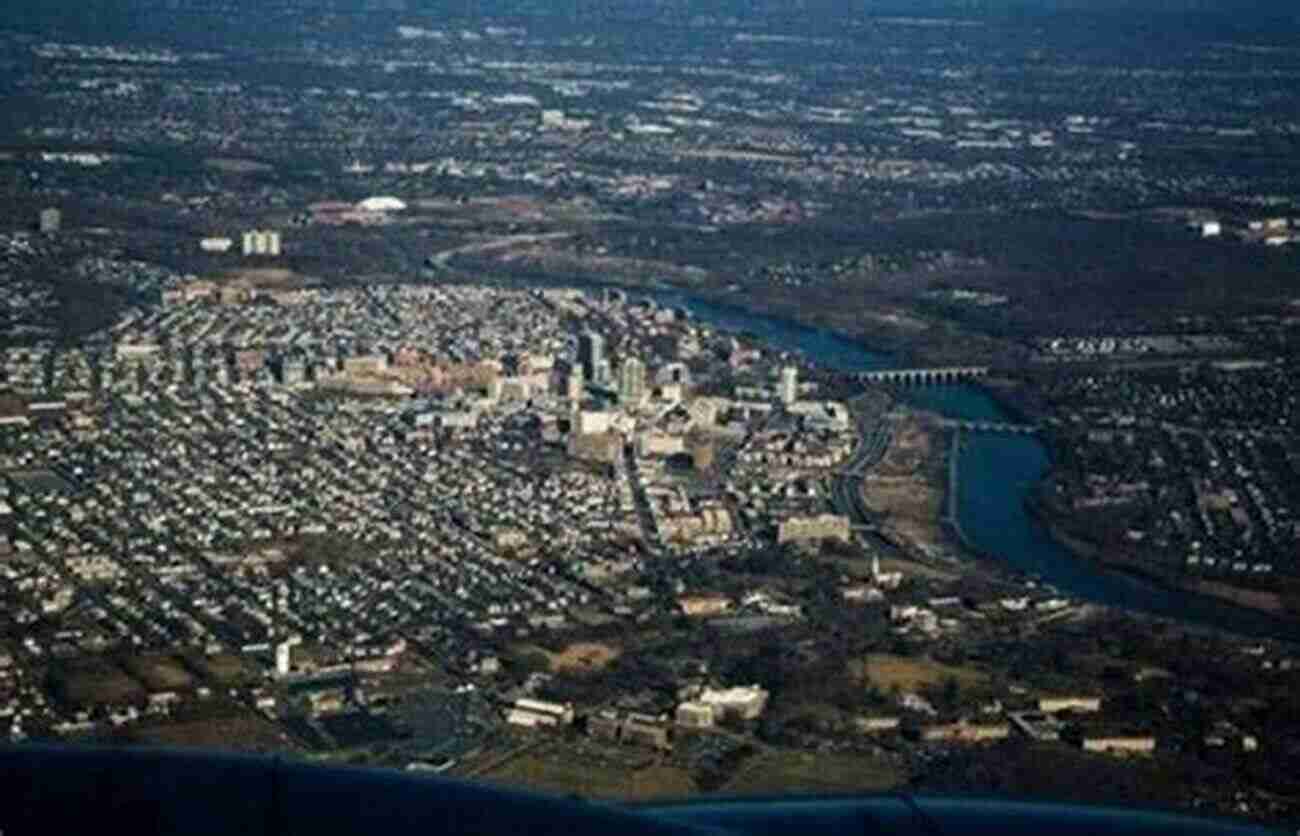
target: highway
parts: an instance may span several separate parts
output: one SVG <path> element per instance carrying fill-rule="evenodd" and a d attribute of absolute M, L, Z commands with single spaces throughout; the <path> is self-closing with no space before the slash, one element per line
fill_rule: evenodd
<path fill-rule="evenodd" d="M 891 426 L 884 416 L 888 403 L 873 404 L 865 395 L 850 402 L 849 406 L 854 416 L 857 433 L 857 443 L 848 461 L 831 480 L 831 500 L 837 512 L 848 516 L 853 526 L 874 527 L 875 520 L 863 503 L 861 497 L 862 482 L 866 472 L 881 461 L 891 441 Z"/>

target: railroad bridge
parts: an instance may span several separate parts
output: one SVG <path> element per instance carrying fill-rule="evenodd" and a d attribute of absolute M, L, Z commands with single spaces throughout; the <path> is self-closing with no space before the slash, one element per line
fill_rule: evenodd
<path fill-rule="evenodd" d="M 1039 430 L 1038 425 L 991 421 L 959 420 L 942 420 L 941 426 L 946 429 L 957 429 L 974 432 L 1022 434 L 1036 434 Z"/>
<path fill-rule="evenodd" d="M 864 372 L 858 376 L 861 381 L 871 383 L 891 383 L 909 385 L 947 384 L 986 376 L 990 370 L 988 366 L 954 366 L 922 368 L 893 369 Z"/>

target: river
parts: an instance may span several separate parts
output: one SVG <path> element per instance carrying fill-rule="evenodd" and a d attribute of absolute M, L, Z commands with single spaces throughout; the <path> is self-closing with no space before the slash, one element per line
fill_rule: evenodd
<path fill-rule="evenodd" d="M 1027 511 L 1026 498 L 1051 465 L 1044 444 L 1030 436 L 967 432 L 962 434 L 958 511 L 962 528 L 973 547 L 1013 569 L 1035 577 L 1073 598 L 1258 637 L 1300 641 L 1300 625 L 1204 596 L 1168 589 L 1078 558 L 1053 539 L 1042 524 Z M 700 299 L 672 291 L 631 291 L 632 296 L 650 296 L 660 303 L 687 310 L 696 319 L 719 329 L 751 333 L 775 349 L 801 353 L 816 364 L 848 372 L 891 367 L 890 358 L 834 333 Z M 904 391 L 911 404 L 953 418 L 1015 421 L 978 385 L 915 386 Z"/>

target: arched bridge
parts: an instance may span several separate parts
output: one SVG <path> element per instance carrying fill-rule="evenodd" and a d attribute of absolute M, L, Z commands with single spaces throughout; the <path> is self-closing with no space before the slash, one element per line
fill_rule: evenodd
<path fill-rule="evenodd" d="M 864 372 L 859 375 L 860 380 L 871 383 L 893 383 L 907 385 L 919 385 L 951 383 L 986 376 L 990 371 L 988 366 L 954 366 L 925 368 L 893 369 Z"/>
<path fill-rule="evenodd" d="M 1028 434 L 1033 434 L 1039 432 L 1039 427 L 1031 424 L 1019 424 L 1007 422 L 960 420 L 945 420 L 939 423 L 946 429 L 957 429 L 974 432 Z"/>

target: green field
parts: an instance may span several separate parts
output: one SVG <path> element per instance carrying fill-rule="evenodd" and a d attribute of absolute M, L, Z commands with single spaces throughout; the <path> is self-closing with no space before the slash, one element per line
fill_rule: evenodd
<path fill-rule="evenodd" d="M 52 691 L 62 700 L 70 704 L 83 707 L 105 704 L 119 704 L 140 699 L 144 696 L 144 688 L 121 669 L 105 660 L 97 659 L 87 659 L 60 665 L 50 671 Z"/>
<path fill-rule="evenodd" d="M 900 785 L 906 777 L 895 765 L 863 755 L 832 753 L 783 752 L 760 754 L 746 762 L 736 774 L 718 791 L 722 794 L 808 793 L 838 793 L 887 790 Z"/>
<path fill-rule="evenodd" d="M 257 672 L 249 667 L 246 662 L 237 655 L 226 653 L 222 653 L 211 656 L 202 656 L 192 659 L 194 667 L 198 670 L 207 678 L 219 684 L 236 684 L 254 681 L 257 679 Z"/>
<path fill-rule="evenodd" d="M 666 765 L 656 765 L 635 769 L 612 764 L 595 764 L 574 754 L 549 752 L 526 754 L 477 777 L 490 781 L 555 794 L 577 794 L 587 798 L 610 799 L 638 799 L 686 797 L 696 792 L 694 783 L 685 770 Z"/>
<path fill-rule="evenodd" d="M 160 746 L 260 752 L 281 752 L 297 750 L 298 746 L 288 735 L 271 722 L 257 715 L 241 712 L 222 716 L 140 727 L 130 732 L 130 739 L 135 743 Z"/>
<path fill-rule="evenodd" d="M 181 689 L 191 686 L 194 679 L 177 658 L 164 655 L 133 656 L 123 663 L 127 671 L 151 690 L 158 691 Z"/>

